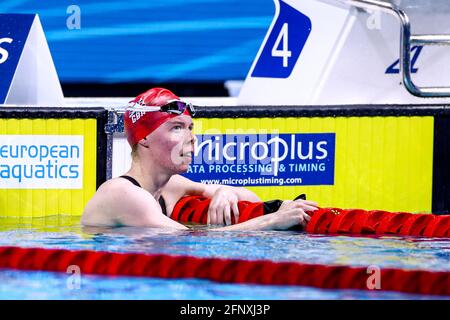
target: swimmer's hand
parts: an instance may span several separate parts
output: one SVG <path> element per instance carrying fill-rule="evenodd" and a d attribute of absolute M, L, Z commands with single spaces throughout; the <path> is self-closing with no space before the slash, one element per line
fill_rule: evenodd
<path fill-rule="evenodd" d="M 258 230 L 286 230 L 292 227 L 298 226 L 300 225 L 304 229 L 307 223 L 311 218 L 302 208 L 296 207 L 279 210 L 273 214 L 268 214 L 251 219 L 241 223 L 228 226 L 211 229 L 209 231 L 235 231 Z"/>
<path fill-rule="evenodd" d="M 285 230 L 295 226 L 300 225 L 304 229 L 311 218 L 302 208 L 297 206 L 288 208 L 282 210 L 280 209 L 276 212 L 266 216 L 269 220 L 270 230 Z"/>
<path fill-rule="evenodd" d="M 305 200 L 299 199 L 294 201 L 290 200 L 284 200 L 278 210 L 278 211 L 287 210 L 285 209 L 299 208 L 304 210 L 304 212 L 312 212 L 318 210 L 318 205 L 316 202 Z"/>
<path fill-rule="evenodd" d="M 224 186 L 217 189 L 212 196 L 208 211 L 207 224 L 220 225 L 231 225 L 231 214 L 233 214 L 236 222 L 239 218 L 238 200 L 239 201 L 238 195 L 229 188 Z"/>

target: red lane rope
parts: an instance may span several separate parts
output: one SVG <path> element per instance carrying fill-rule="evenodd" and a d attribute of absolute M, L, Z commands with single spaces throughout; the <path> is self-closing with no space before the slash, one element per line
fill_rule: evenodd
<path fill-rule="evenodd" d="M 353 234 L 394 235 L 424 237 L 434 237 L 439 238 L 446 237 L 450 237 L 450 215 L 445 215 L 441 216 L 429 214 L 415 214 L 403 212 L 372 211 L 358 210 L 346 210 L 334 208 L 322 208 L 311 214 L 311 219 L 305 228 L 308 233 L 335 234 Z"/>
<path fill-rule="evenodd" d="M 173 220 L 184 223 L 192 223 L 207 224 L 207 213 L 211 199 L 203 196 L 185 196 L 178 201 L 174 207 L 171 217 Z M 238 201 L 238 208 L 240 213 L 238 223 L 240 223 L 256 217 L 264 215 L 264 203 L 262 202 Z M 234 216 L 232 214 L 231 219 L 232 224 L 236 224 Z"/>
<path fill-rule="evenodd" d="M 336 208 L 322 208 L 316 211 L 308 213 L 311 217 L 306 229 L 307 233 L 322 234 L 350 234 L 395 235 L 425 237 L 450 237 L 450 215 L 439 216 L 430 214 L 414 214 L 405 212 L 369 211 L 358 209 L 353 209 L 347 210 Z M 209 198 L 198 196 L 185 196 L 174 207 L 172 215 L 172 219 L 185 223 L 198 223 L 205 224 L 207 221 L 207 213 L 210 201 Z M 264 202 L 259 202 L 239 201 L 238 206 L 240 213 L 238 224 L 245 221 L 265 214 Z M 235 223 L 233 215 L 231 224 Z"/>
<path fill-rule="evenodd" d="M 336 266 L 290 262 L 275 262 L 267 260 L 258 260 L 252 261 L 236 259 L 207 258 L 158 254 L 125 253 L 105 252 L 86 250 L 78 250 L 12 247 L 0 247 L 0 268 L 6 268 L 22 270 L 34 270 L 66 272 L 70 266 L 77 265 L 83 274 L 133 276 L 167 278 L 200 278 L 219 282 L 276 285 L 296 285 L 332 289 L 353 289 L 370 290 L 371 277 L 376 276 L 363 267 Z M 388 268 L 379 270 L 380 290 L 433 295 L 450 295 L 450 272 L 437 272 L 421 270 L 407 270 Z"/>

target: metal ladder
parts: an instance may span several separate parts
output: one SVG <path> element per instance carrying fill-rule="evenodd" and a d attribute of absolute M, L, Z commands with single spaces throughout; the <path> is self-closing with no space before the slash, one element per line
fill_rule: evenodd
<path fill-rule="evenodd" d="M 430 45 L 450 45 L 450 35 L 430 34 L 415 35 L 411 33 L 410 21 L 405 12 L 395 5 L 387 2 L 376 0 L 341 0 L 341 2 L 360 8 L 374 10 L 379 10 L 383 12 L 388 13 L 398 18 L 401 24 L 400 41 L 400 68 L 404 85 L 409 92 L 415 96 L 427 98 L 450 97 L 450 87 L 420 87 L 415 85 L 411 78 L 411 45 L 417 45 L 421 46 Z"/>

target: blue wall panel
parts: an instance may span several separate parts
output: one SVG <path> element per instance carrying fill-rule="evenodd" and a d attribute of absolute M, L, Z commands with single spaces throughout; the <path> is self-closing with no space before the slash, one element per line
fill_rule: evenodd
<path fill-rule="evenodd" d="M 273 0 L 146 0 L 101 0 L 97 2 L 85 0 L 1 0 L 0 5 L 0 13 L 38 13 L 44 28 L 61 82 L 97 82 L 106 83 L 129 82 L 195 82 L 222 81 L 230 79 L 244 79 L 271 22 L 274 11 Z M 67 22 L 71 15 L 66 9 L 71 5 L 77 5 L 80 9 L 80 29 L 69 30 Z"/>

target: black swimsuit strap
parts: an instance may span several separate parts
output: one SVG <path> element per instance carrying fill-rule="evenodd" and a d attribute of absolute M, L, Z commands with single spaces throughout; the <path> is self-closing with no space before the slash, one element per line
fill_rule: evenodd
<path fill-rule="evenodd" d="M 141 186 L 137 180 L 130 176 L 125 175 L 121 175 L 123 176 L 120 176 L 120 178 L 124 178 L 126 179 L 135 185 L 135 186 L 140 187 L 141 187 Z"/>
<path fill-rule="evenodd" d="M 166 205 L 164 198 L 163 199 L 162 194 L 159 199 L 159 203 L 161 207 L 162 211 L 163 214 L 167 216 Z"/>
<path fill-rule="evenodd" d="M 166 204 L 164 199 L 161 194 L 158 201 L 161 207 L 162 211 L 163 214 L 167 216 Z M 135 186 L 140 187 L 142 187 L 141 186 L 137 180 L 130 176 L 124 175 L 123 175 L 119 177 L 122 178 L 126 179 L 135 185 Z"/>

